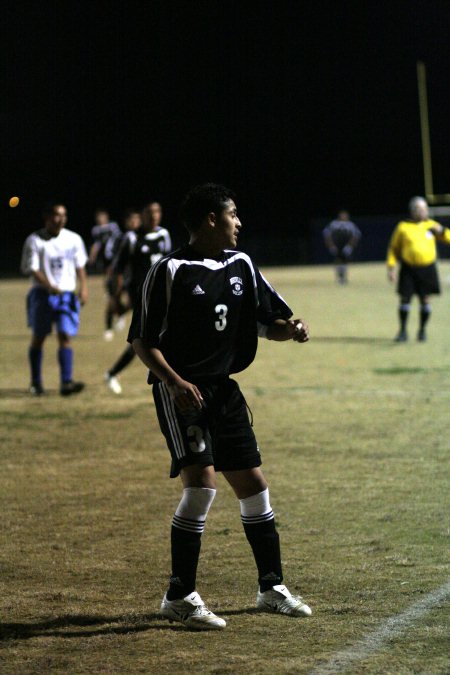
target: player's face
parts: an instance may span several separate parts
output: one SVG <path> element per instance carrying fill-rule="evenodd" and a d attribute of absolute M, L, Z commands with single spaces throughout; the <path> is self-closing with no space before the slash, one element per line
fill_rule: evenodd
<path fill-rule="evenodd" d="M 152 227 L 156 227 L 160 224 L 162 217 L 162 209 L 160 204 L 155 202 L 150 204 L 145 208 L 143 212 L 144 222 L 152 226 Z"/>
<path fill-rule="evenodd" d="M 109 214 L 106 212 L 98 212 L 96 215 L 96 224 L 99 225 L 104 225 L 108 224 L 109 220 Z"/>
<path fill-rule="evenodd" d="M 141 217 L 139 213 L 134 213 L 129 215 L 125 222 L 125 226 L 128 231 L 133 231 L 139 228 L 142 222 Z"/>
<path fill-rule="evenodd" d="M 66 208 L 62 205 L 58 205 L 53 208 L 53 211 L 45 223 L 47 231 L 54 236 L 58 235 L 65 225 L 67 221 L 67 212 Z"/>
<path fill-rule="evenodd" d="M 216 220 L 215 231 L 218 241 L 222 249 L 229 248 L 235 248 L 237 244 L 237 239 L 242 225 L 237 215 L 237 208 L 233 200 L 229 200 L 224 208 Z"/>

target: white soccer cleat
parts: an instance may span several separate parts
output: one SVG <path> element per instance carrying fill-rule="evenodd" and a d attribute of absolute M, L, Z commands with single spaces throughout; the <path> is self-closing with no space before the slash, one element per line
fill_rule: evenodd
<path fill-rule="evenodd" d="M 206 608 L 199 594 L 195 591 L 184 598 L 171 601 L 167 599 L 165 594 L 161 604 L 161 612 L 162 616 L 171 622 L 175 621 L 183 624 L 188 628 L 199 630 L 220 630 L 226 628 L 226 622 L 222 619 Z"/>
<path fill-rule="evenodd" d="M 106 384 L 108 387 L 114 394 L 119 395 L 122 393 L 122 388 L 120 383 L 116 377 L 114 376 L 110 376 L 107 372 L 104 377 Z"/>
<path fill-rule="evenodd" d="M 296 617 L 301 617 L 310 616 L 312 612 L 311 608 L 306 604 L 300 596 L 293 596 L 284 585 L 276 585 L 271 589 L 262 593 L 258 589 L 256 604 L 257 608 L 263 611 L 278 613 Z"/>
<path fill-rule="evenodd" d="M 113 340 L 114 338 L 114 334 L 113 330 L 105 330 L 103 336 L 105 341 L 109 342 Z"/>

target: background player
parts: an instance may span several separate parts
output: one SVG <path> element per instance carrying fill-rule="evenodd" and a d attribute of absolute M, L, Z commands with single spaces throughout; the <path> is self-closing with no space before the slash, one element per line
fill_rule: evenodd
<path fill-rule="evenodd" d="M 95 225 L 91 231 L 91 236 L 93 241 L 89 253 L 89 265 L 95 268 L 96 271 L 105 271 L 108 266 L 111 262 L 115 253 L 116 240 L 120 239 L 122 233 L 117 222 L 110 220 L 109 211 L 100 208 L 95 210 Z"/>
<path fill-rule="evenodd" d="M 171 250 L 171 240 L 169 232 L 160 225 L 162 214 L 161 206 L 155 201 L 144 208 L 142 214 L 142 221 L 139 211 L 129 209 L 125 218 L 125 226 L 129 230 L 124 236 L 116 258 L 112 265 L 112 274 L 116 276 L 116 291 L 118 298 L 125 287 L 129 296 L 131 307 L 135 305 L 139 290 L 150 267 Z M 135 355 L 133 347 L 129 344 L 117 361 L 105 374 L 105 381 L 112 393 L 119 394 L 123 391 L 117 376 L 133 359 Z M 127 275 L 126 283 L 124 279 L 125 271 Z"/>
<path fill-rule="evenodd" d="M 414 294 L 418 295 L 420 303 L 420 312 L 419 329 L 417 335 L 418 341 L 426 341 L 426 334 L 425 327 L 431 314 L 431 306 L 428 295 L 441 293 L 436 262 L 437 256 L 436 239 L 450 245 L 450 230 L 433 220 L 429 218 L 428 204 L 424 198 L 419 196 L 411 199 L 409 205 L 410 219 L 399 222 L 392 235 L 387 252 L 387 263 L 388 279 L 394 283 L 396 279 L 396 265 L 400 261 L 400 272 L 398 278 L 397 291 L 400 297 L 399 313 L 400 329 L 395 339 L 398 343 L 407 341 L 408 337 L 406 328 L 409 315 L 411 298 Z"/>
<path fill-rule="evenodd" d="M 338 213 L 337 218 L 329 223 L 325 228 L 323 232 L 324 240 L 327 247 L 334 259 L 337 281 L 341 284 L 347 283 L 348 279 L 348 274 L 347 267 L 354 249 L 360 240 L 361 233 L 358 227 L 351 221 L 348 211 L 343 210 Z"/>
<path fill-rule="evenodd" d="M 153 266 L 147 276 L 142 293 L 142 302 L 135 308 L 129 338 L 141 359 L 150 370 L 154 382 L 153 391 L 159 422 L 172 456 L 171 477 L 182 476 L 183 494 L 174 516 L 171 533 L 172 553 L 172 576 L 161 606 L 163 616 L 193 629 L 223 629 L 226 622 L 208 610 L 196 590 L 196 574 L 202 534 L 209 509 L 216 493 L 216 471 L 221 471 L 239 498 L 242 522 L 257 564 L 259 581 L 256 606 L 262 610 L 306 617 L 312 612 L 301 598 L 292 596 L 283 584 L 279 542 L 265 478 L 260 468 L 261 458 L 254 434 L 249 422 L 245 400 L 237 383 L 228 376 L 244 369 L 253 361 L 257 347 L 258 334 L 272 340 L 305 342 L 309 339 L 307 327 L 299 320 L 291 320 L 292 311 L 262 276 L 246 254 L 234 250 L 241 227 L 232 192 L 221 185 L 207 184 L 193 189 L 187 196 L 182 207 L 182 218 L 190 234 L 190 243 Z"/>
<path fill-rule="evenodd" d="M 78 281 L 79 287 L 79 299 L 83 305 L 88 296 L 85 268 L 87 257 L 84 243 L 79 235 L 65 228 L 67 217 L 66 207 L 59 203 L 52 203 L 43 211 L 44 227 L 30 235 L 26 240 L 23 248 L 21 268 L 22 272 L 31 276 L 33 285 L 27 297 L 28 324 L 33 332 L 29 353 L 29 358 L 31 373 L 31 394 L 40 396 L 44 393 L 41 372 L 44 340 L 52 330 L 52 324 L 56 324 L 58 341 L 58 360 L 60 368 L 60 394 L 66 396 L 80 392 L 85 384 L 72 381 L 73 353 L 70 339 L 78 333 L 80 304 L 75 293 Z"/>
<path fill-rule="evenodd" d="M 108 341 L 112 340 L 114 336 L 113 330 L 113 319 L 116 314 L 121 315 L 120 306 L 116 299 L 114 284 L 114 278 L 109 273 L 109 269 L 121 238 L 122 234 L 120 228 L 116 222 L 111 220 L 107 210 L 98 208 L 95 212 L 95 225 L 91 231 L 91 236 L 93 240 L 89 254 L 89 264 L 90 268 L 106 274 L 105 286 L 107 293 L 107 300 L 105 314 L 105 325 L 104 338 Z"/>

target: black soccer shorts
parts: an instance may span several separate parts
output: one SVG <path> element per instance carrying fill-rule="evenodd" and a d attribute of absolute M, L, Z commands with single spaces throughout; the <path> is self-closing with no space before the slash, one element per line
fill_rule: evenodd
<path fill-rule="evenodd" d="M 153 393 L 160 427 L 165 437 L 172 459 L 170 478 L 178 476 L 181 468 L 195 464 L 204 466 L 213 465 L 216 471 L 226 471 L 247 469 L 260 466 L 261 458 L 255 436 L 249 420 L 246 401 L 237 384 L 234 380 L 227 378 L 219 382 L 204 384 L 195 383 L 204 398 L 204 404 L 201 410 L 192 410 L 188 412 L 182 412 L 177 408 L 172 400 L 165 384 L 159 381 L 153 385 Z"/>
<path fill-rule="evenodd" d="M 433 294 L 440 294 L 440 286 L 436 263 L 425 266 L 410 266 L 402 262 L 399 275 L 397 290 L 398 294 L 404 298 L 413 296 L 415 294 L 421 297 Z"/>

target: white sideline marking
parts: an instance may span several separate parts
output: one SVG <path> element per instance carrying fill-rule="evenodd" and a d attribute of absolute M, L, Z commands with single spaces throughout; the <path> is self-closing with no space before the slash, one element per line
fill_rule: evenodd
<path fill-rule="evenodd" d="M 363 660 L 372 653 L 380 649 L 385 643 L 405 630 L 418 619 L 431 610 L 450 595 L 450 581 L 419 600 L 403 612 L 386 620 L 382 626 L 366 636 L 351 647 L 336 654 L 333 658 L 323 665 L 317 667 L 311 671 L 311 675 L 323 675 L 340 672 L 354 662 Z"/>

